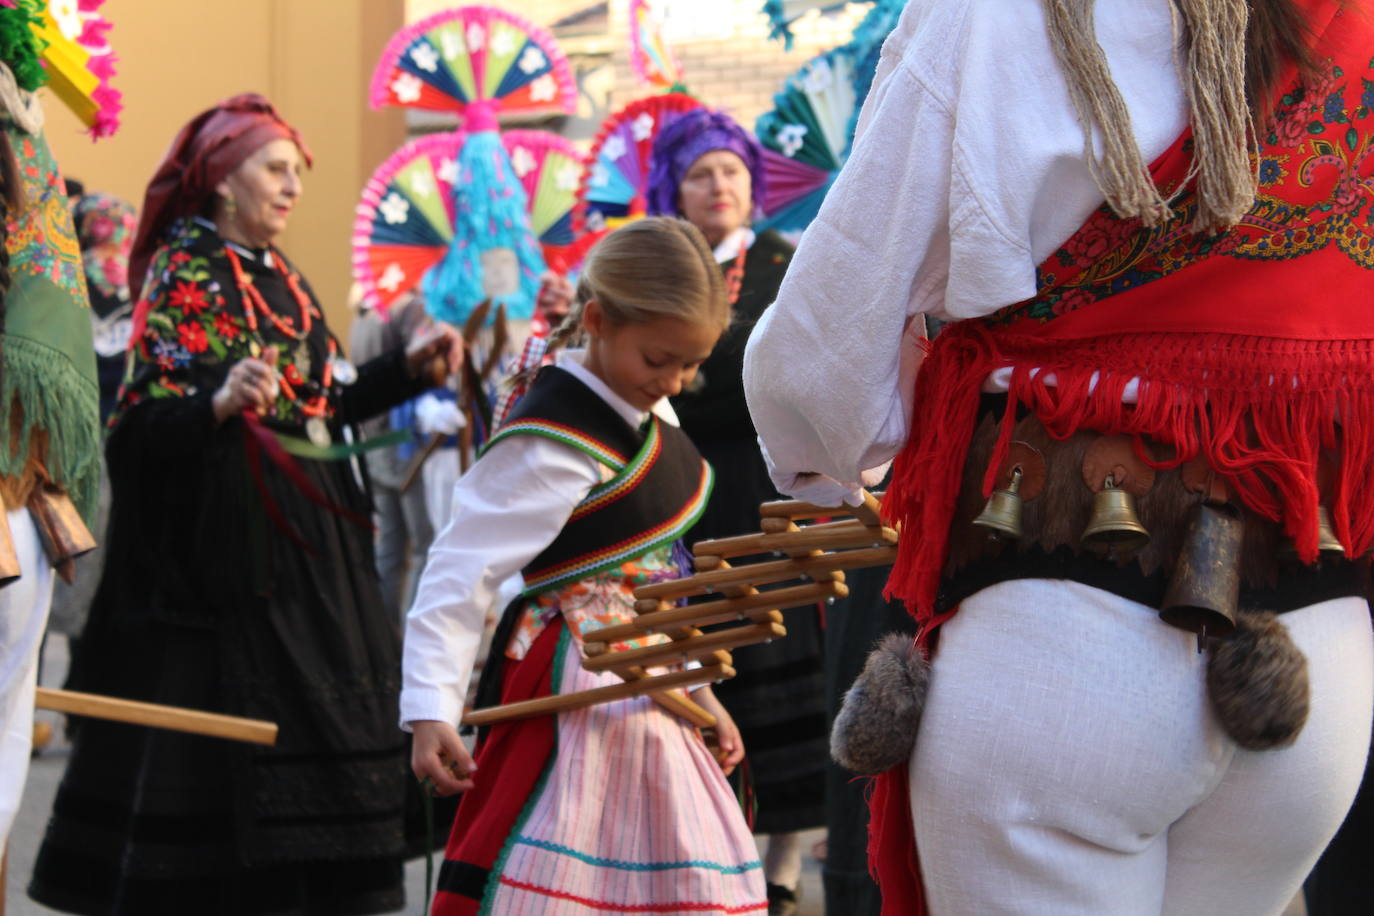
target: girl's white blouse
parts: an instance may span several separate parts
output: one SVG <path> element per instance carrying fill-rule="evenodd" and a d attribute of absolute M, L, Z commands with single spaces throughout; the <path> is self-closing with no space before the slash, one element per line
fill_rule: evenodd
<path fill-rule="evenodd" d="M 436 720 L 458 725 L 488 611 L 501 587 L 552 542 L 590 489 L 602 481 L 602 466 L 584 452 L 539 436 L 521 436 L 496 443 L 456 482 L 451 520 L 433 542 L 405 628 L 400 716 L 403 729 L 416 720 Z M 636 428 L 649 416 L 621 398 L 583 366 L 583 350 L 560 352 L 556 364 L 582 381 Z M 679 422 L 666 398 L 651 409 L 662 420 L 675 426 Z"/>
<path fill-rule="evenodd" d="M 776 302 L 757 324 L 746 354 L 745 383 L 750 410 L 780 488 L 798 487 L 797 475 L 814 471 L 851 484 L 891 459 L 906 442 L 920 329 L 919 314 L 953 321 L 982 316 L 1035 295 L 1037 269 L 1104 201 L 1084 162 L 1083 134 L 1047 37 L 1041 3 L 1036 0 L 911 0 L 883 50 L 874 85 L 861 113 L 852 154 L 796 251 Z M 1170 0 L 1096 0 L 1096 34 L 1129 110 L 1145 162 L 1158 158 L 1179 136 L 1187 124 L 1187 103 L 1177 75 Z M 1006 390 L 996 374 L 987 387 Z"/>

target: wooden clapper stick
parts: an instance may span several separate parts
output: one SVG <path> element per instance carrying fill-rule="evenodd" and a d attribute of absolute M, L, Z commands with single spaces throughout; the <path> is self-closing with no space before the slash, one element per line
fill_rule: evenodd
<path fill-rule="evenodd" d="M 891 564 L 894 560 L 897 531 L 881 524 L 876 497 L 864 491 L 860 507 L 828 508 L 797 501 L 770 502 L 760 507 L 762 529 L 758 533 L 700 542 L 693 547 L 695 572 L 692 576 L 637 588 L 634 621 L 597 630 L 584 647 L 584 670 L 616 672 L 625 683 L 473 711 L 463 718 L 465 723 L 480 726 L 558 712 L 644 694 L 702 728 L 715 724 L 713 716 L 687 697 L 681 688 L 734 676 L 729 649 L 786 636 L 781 611 L 847 595 L 842 570 Z M 693 659 L 701 661 L 700 667 L 654 676 L 647 669 Z M 630 649 L 613 649 L 614 644 L 654 635 L 667 636 L 669 641 Z M 772 552 L 784 558 L 732 567 L 727 559 Z M 675 604 L 679 598 L 718 594 L 714 599 L 680 607 Z M 740 625 L 705 633 L 699 627 L 739 620 Z M 821 518 L 834 520 L 800 527 L 796 521 Z M 758 585 L 779 585 L 762 591 Z"/>
<path fill-rule="evenodd" d="M 36 689 L 35 707 L 64 713 L 199 734 L 261 745 L 274 745 L 277 739 L 278 727 L 275 723 L 195 710 L 79 692 L 40 687 Z"/>

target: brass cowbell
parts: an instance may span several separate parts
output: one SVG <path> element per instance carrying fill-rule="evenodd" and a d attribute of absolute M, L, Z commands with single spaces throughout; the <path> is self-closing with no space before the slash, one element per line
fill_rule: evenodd
<path fill-rule="evenodd" d="M 973 525 L 989 529 L 990 536 L 995 537 L 1001 536 L 1019 540 L 1023 533 L 1022 524 L 1024 504 L 1019 494 L 1023 472 L 1019 466 L 1012 469 L 1010 485 L 1005 489 L 995 490 L 988 500 L 983 511 L 972 521 Z"/>
<path fill-rule="evenodd" d="M 1127 553 L 1140 549 L 1149 543 L 1150 535 L 1137 516 L 1133 495 L 1128 491 L 1117 486 L 1115 479 L 1110 474 L 1104 481 L 1103 488 L 1094 494 L 1093 509 L 1088 525 L 1082 534 L 1082 543 L 1089 549 L 1103 553 L 1111 551 Z"/>
<path fill-rule="evenodd" d="M 1232 506 L 1199 502 L 1191 516 L 1180 554 L 1161 606 L 1160 617 L 1169 624 L 1204 636 L 1226 637 L 1234 629 L 1239 596 L 1240 578 L 1240 561 L 1244 532 L 1244 519 Z"/>

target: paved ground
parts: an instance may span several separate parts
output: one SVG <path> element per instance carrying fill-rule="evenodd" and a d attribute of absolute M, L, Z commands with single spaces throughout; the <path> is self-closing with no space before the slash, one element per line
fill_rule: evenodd
<path fill-rule="evenodd" d="M 40 710 L 39 717 L 54 724 L 53 742 L 33 761 L 21 811 L 11 837 L 8 875 L 3 916 L 48 916 L 59 912 L 34 903 L 25 894 L 34 859 L 58 784 L 65 769 L 70 749 L 61 735 L 61 715 Z M 805 837 L 801 916 L 822 916 L 823 912 L 819 865 L 810 855 L 811 847 L 824 836 L 822 831 L 814 831 Z M 65 675 L 67 660 L 65 638 L 53 635 L 49 640 L 42 680 L 45 685 L 58 686 Z M 424 872 L 424 860 L 417 860 L 407 865 L 407 894 L 410 904 L 401 913 L 411 916 L 422 916 Z"/>

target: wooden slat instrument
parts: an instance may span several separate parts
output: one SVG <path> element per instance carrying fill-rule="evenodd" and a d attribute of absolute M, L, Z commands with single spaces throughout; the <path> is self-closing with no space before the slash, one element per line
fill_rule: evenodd
<path fill-rule="evenodd" d="M 618 674 L 624 683 L 473 711 L 464 717 L 464 723 L 481 726 L 570 710 L 644 694 L 702 728 L 714 725 L 714 717 L 691 700 L 680 688 L 734 676 L 730 649 L 786 636 L 781 611 L 847 596 L 843 570 L 891 564 L 895 560 L 898 532 L 881 521 L 877 496 L 864 491 L 861 506 L 830 508 L 793 500 L 764 503 L 760 508 L 760 532 L 700 542 L 693 546 L 694 575 L 636 588 L 635 619 L 585 634 L 583 669 Z M 650 669 L 693 659 L 700 660 L 701 667 L 655 674 Z M 657 635 L 668 640 L 631 648 L 616 648 L 617 644 Z M 731 566 L 730 559 L 773 553 L 779 556 Z M 678 607 L 679 599 L 714 596 Z M 703 633 L 701 627 L 734 624 Z"/>

